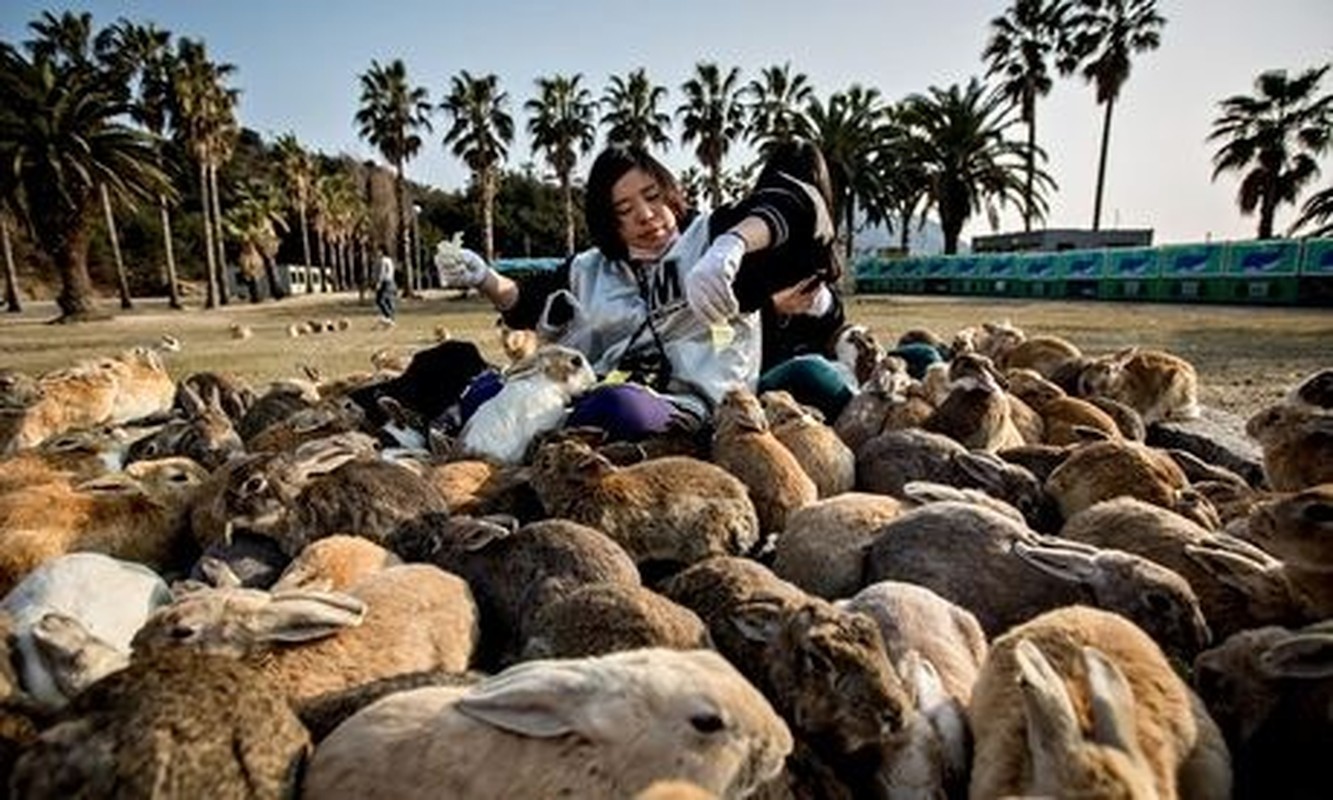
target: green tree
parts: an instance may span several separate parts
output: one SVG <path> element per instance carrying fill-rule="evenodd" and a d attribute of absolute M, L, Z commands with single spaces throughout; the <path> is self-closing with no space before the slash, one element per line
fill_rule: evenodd
<path fill-rule="evenodd" d="M 130 112 L 122 93 L 107 85 L 104 74 L 85 64 L 66 61 L 36 49 L 30 59 L 6 43 L 0 43 L 0 200 L 18 214 L 56 265 L 61 285 L 57 299 L 62 321 L 77 321 L 97 314 L 87 262 L 92 217 L 99 200 L 99 186 L 106 185 L 110 198 L 127 203 L 156 196 L 171 189 L 157 162 L 156 144 L 150 136 L 121 122 Z"/>
<path fill-rule="evenodd" d="M 1209 140 L 1224 142 L 1213 158 L 1213 179 L 1226 172 L 1239 172 L 1242 176 L 1237 198 L 1241 214 L 1248 215 L 1258 211 L 1258 239 L 1273 238 L 1275 212 L 1281 203 L 1297 204 L 1300 192 L 1319 175 L 1318 160 L 1329 148 L 1333 129 L 1333 94 L 1318 95 L 1321 82 L 1330 66 L 1308 69 L 1291 79 L 1285 70 L 1266 71 L 1257 77 L 1255 95 L 1236 95 L 1220 101 L 1221 115 L 1214 120 Z"/>
<path fill-rule="evenodd" d="M 286 190 L 290 205 L 297 211 L 301 237 L 303 264 L 312 265 L 309 235 L 309 222 L 308 217 L 311 188 L 315 170 L 314 162 L 310 155 L 301 145 L 293 133 L 289 132 L 278 137 L 275 143 L 276 166 L 282 183 Z"/>
<path fill-rule="evenodd" d="M 1095 85 L 1097 102 L 1105 105 L 1092 228 L 1099 230 L 1113 107 L 1130 75 L 1131 58 L 1134 54 L 1155 49 L 1160 45 L 1160 32 L 1166 21 L 1156 10 L 1156 0 L 1077 0 L 1066 23 L 1073 34 L 1072 56 L 1068 65 L 1071 71 L 1079 66 L 1085 79 Z"/>
<path fill-rule="evenodd" d="M 852 252 L 857 206 L 873 204 L 880 189 L 870 165 L 883 141 L 880 129 L 885 120 L 886 109 L 878 90 L 853 84 L 846 92 L 835 92 L 826 104 L 813 99 L 806 109 L 807 137 L 818 145 L 829 168 L 835 205 L 829 212 L 842 221 L 844 244 L 848 258 Z"/>
<path fill-rule="evenodd" d="M 607 144 L 627 144 L 647 150 L 652 147 L 669 148 L 671 141 L 668 131 L 671 123 L 670 116 L 658 108 L 667 99 L 667 87 L 651 84 L 643 67 L 622 76 L 612 75 L 600 101 L 606 110 L 599 123 L 609 128 L 606 135 Z"/>
<path fill-rule="evenodd" d="M 114 29 L 107 29 L 94 36 L 91 13 L 77 14 L 67 11 L 58 17 L 51 12 L 44 12 L 41 18 L 31 23 L 29 27 L 38 37 L 28 42 L 28 48 L 34 55 L 66 67 L 93 71 L 103 75 L 109 87 L 123 100 L 128 97 L 127 85 L 133 75 L 133 66 L 114 49 Z M 108 239 L 114 257 L 121 309 L 129 309 L 133 307 L 110 194 L 103 185 L 98 187 L 99 199 L 103 211 Z"/>
<path fill-rule="evenodd" d="M 1333 235 L 1333 185 L 1310 196 L 1302 207 L 1300 215 L 1289 230 L 1289 235 L 1301 231 L 1308 226 L 1310 230 L 1306 231 L 1305 235 L 1313 237 L 1325 237 Z"/>
<path fill-rule="evenodd" d="M 803 110 L 814 97 L 814 91 L 807 76 L 801 73 L 792 74 L 790 62 L 780 66 L 774 65 L 762 70 L 760 78 L 751 81 L 743 92 L 748 101 L 748 118 L 747 133 L 751 142 L 759 146 L 761 154 L 767 154 L 775 144 L 790 141 L 798 136 L 804 128 Z"/>
<path fill-rule="evenodd" d="M 491 74 L 475 78 L 466 69 L 451 79 L 451 88 L 441 106 L 452 118 L 452 124 L 444 139 L 444 144 L 451 147 L 451 152 L 462 160 L 472 172 L 473 182 L 479 193 L 482 219 L 484 255 L 487 261 L 494 261 L 494 206 L 501 166 L 507 158 L 507 147 L 512 143 L 514 132 L 513 119 L 506 110 L 508 95 L 499 89 L 497 75 Z"/>
<path fill-rule="evenodd" d="M 423 141 L 419 133 L 432 131 L 430 116 L 432 107 L 426 87 L 410 85 L 404 63 L 398 58 L 386 66 L 372 60 L 371 69 L 360 76 L 361 106 L 355 116 L 359 135 L 377 148 L 395 170 L 396 226 L 400 257 L 406 276 L 404 296 L 412 296 L 416 287 L 416 277 L 412 268 L 408 240 L 407 205 L 405 191 L 404 165 L 419 153 Z"/>
<path fill-rule="evenodd" d="M 927 173 L 926 208 L 936 208 L 944 234 L 946 254 L 956 253 L 962 227 L 973 213 L 986 210 L 992 228 L 998 227 L 998 208 L 1009 202 L 1023 208 L 1027 152 L 1025 143 L 1005 138 L 1010 127 L 1021 122 L 1001 91 L 989 90 L 974 77 L 964 89 L 955 84 L 946 91 L 932 86 L 925 95 L 912 95 L 904 102 L 903 119 L 913 140 L 912 158 Z M 1043 170 L 1037 170 L 1035 178 L 1038 189 L 1033 196 L 1038 211 L 1045 216 L 1044 188 L 1055 184 Z"/>
<path fill-rule="evenodd" d="M 160 138 L 165 134 L 170 95 L 169 70 L 171 34 L 149 23 L 141 25 L 122 18 L 98 37 L 97 46 L 106 59 L 115 63 L 123 74 L 137 79 L 131 117 L 155 137 Z M 171 230 L 170 208 L 166 194 L 158 196 L 159 216 L 163 234 L 163 272 L 161 278 L 166 287 L 170 308 L 182 309 Z"/>
<path fill-rule="evenodd" d="M 211 62 L 204 43 L 181 37 L 169 66 L 171 91 L 169 104 L 171 124 L 176 138 L 196 162 L 204 231 L 207 274 L 206 308 L 212 308 L 227 301 L 227 290 L 220 273 L 226 266 L 216 257 L 221 248 L 220 203 L 216 197 L 218 168 L 226 160 L 236 133 L 235 108 L 238 92 L 226 86 L 224 81 L 236 70 L 233 64 Z"/>
<path fill-rule="evenodd" d="M 533 140 L 533 150 L 543 152 L 547 162 L 555 172 L 560 187 L 565 219 L 565 253 L 572 254 L 575 248 L 575 221 L 571 176 L 580 154 L 587 154 L 595 144 L 594 105 L 590 91 L 580 86 L 581 74 L 576 74 L 571 77 L 557 75 L 550 78 L 537 78 L 539 96 L 526 102 L 525 107 L 530 113 L 528 128 Z"/>
<path fill-rule="evenodd" d="M 715 207 L 723 201 L 722 170 L 723 161 L 732 143 L 745 131 L 745 107 L 741 101 L 740 70 L 735 66 L 723 74 L 715 62 L 696 63 L 694 76 L 685 81 L 681 88 L 686 98 L 676 112 L 682 123 L 681 141 L 683 146 L 695 141 L 695 156 L 708 174 L 708 185 L 710 200 Z"/>
<path fill-rule="evenodd" d="M 991 20 L 991 37 L 983 53 L 983 58 L 988 64 L 987 77 L 1000 76 L 999 90 L 1012 102 L 1017 103 L 1028 132 L 1028 151 L 1027 178 L 1024 191 L 1024 228 L 1030 232 L 1035 214 L 1032 199 L 1035 178 L 1036 128 L 1036 100 L 1049 94 L 1053 84 L 1047 62 L 1055 58 L 1068 69 L 1072 43 L 1066 33 L 1065 18 L 1068 12 L 1068 4 L 1062 0 L 1015 0 L 1003 15 Z"/>
<path fill-rule="evenodd" d="M 285 204 L 276 188 L 266 181 L 252 181 L 242 187 L 235 202 L 228 211 L 224 220 L 224 231 L 237 242 L 239 274 L 253 304 L 260 300 L 258 285 L 261 274 L 269 281 L 270 295 L 276 299 L 280 294 L 279 286 L 275 279 L 273 264 L 280 242 L 280 232 L 286 231 Z"/>

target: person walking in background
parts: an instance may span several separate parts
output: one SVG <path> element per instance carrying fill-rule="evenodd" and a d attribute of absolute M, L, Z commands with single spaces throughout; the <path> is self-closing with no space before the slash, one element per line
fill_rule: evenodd
<path fill-rule="evenodd" d="M 395 302 L 394 297 L 396 290 L 394 275 L 395 269 L 393 261 L 387 252 L 382 246 L 379 251 L 378 272 L 377 276 L 375 301 L 381 315 L 381 322 L 393 324 L 395 316 Z"/>

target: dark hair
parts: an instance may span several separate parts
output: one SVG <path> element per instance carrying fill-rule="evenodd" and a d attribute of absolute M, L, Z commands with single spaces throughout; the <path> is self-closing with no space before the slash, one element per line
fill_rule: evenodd
<path fill-rule="evenodd" d="M 585 218 L 593 243 L 607 259 L 622 260 L 627 257 L 627 248 L 620 235 L 619 224 L 612 198 L 612 188 L 617 181 L 632 169 L 639 168 L 656 180 L 663 193 L 664 201 L 676 216 L 678 223 L 683 219 L 686 209 L 684 196 L 673 174 L 663 165 L 642 148 L 626 145 L 610 145 L 599 154 L 590 169 L 585 188 Z"/>
<path fill-rule="evenodd" d="M 826 161 L 818 146 L 806 140 L 790 140 L 776 143 L 769 149 L 767 157 L 755 183 L 755 190 L 784 185 L 785 179 L 780 175 L 785 175 L 812 186 L 822 198 L 830 218 L 834 215 L 832 184 Z M 826 282 L 835 282 L 840 279 L 843 271 L 842 257 L 835 243 L 830 242 L 826 245 L 818 245 L 812 255 L 816 260 L 814 271 L 823 276 Z"/>

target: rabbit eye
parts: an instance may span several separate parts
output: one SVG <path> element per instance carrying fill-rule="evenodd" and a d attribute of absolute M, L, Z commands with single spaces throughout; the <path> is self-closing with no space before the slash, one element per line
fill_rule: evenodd
<path fill-rule="evenodd" d="M 169 632 L 169 636 L 173 641 L 182 642 L 187 641 L 195 637 L 199 631 L 195 628 L 187 625 L 179 624 L 172 627 Z"/>
<path fill-rule="evenodd" d="M 697 714 L 690 717 L 690 724 L 697 732 L 708 734 L 715 733 L 724 729 L 725 725 L 723 720 L 719 715 L 710 713 L 704 714 Z"/>
<path fill-rule="evenodd" d="M 265 477 L 261 475 L 254 475 L 247 479 L 242 486 L 242 492 L 248 494 L 254 494 L 263 490 L 267 486 L 267 481 Z"/>
<path fill-rule="evenodd" d="M 1305 517 L 1312 522 L 1321 523 L 1333 521 L 1333 505 L 1322 503 L 1310 505 L 1305 511 Z"/>

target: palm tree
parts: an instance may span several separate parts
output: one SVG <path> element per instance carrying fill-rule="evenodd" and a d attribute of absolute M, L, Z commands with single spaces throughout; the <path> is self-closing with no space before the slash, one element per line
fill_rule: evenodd
<path fill-rule="evenodd" d="M 121 92 L 108 85 L 104 73 L 83 64 L 40 54 L 38 48 L 30 60 L 5 43 L 0 43 L 0 199 L 20 216 L 33 233 L 36 241 L 53 259 L 62 284 L 57 300 L 62 322 L 85 319 L 97 313 L 87 266 L 91 219 L 99 198 L 99 186 L 105 183 L 110 198 L 121 202 L 153 198 L 171 187 L 158 165 L 154 139 L 119 121 L 131 111 Z"/>
<path fill-rule="evenodd" d="M 790 62 L 779 66 L 771 66 L 762 70 L 760 78 L 750 82 L 744 91 L 748 99 L 749 121 L 747 131 L 750 141 L 758 145 L 761 153 L 766 155 L 774 145 L 792 140 L 803 130 L 802 111 L 814 97 L 814 91 L 806 75 L 802 73 L 791 74 Z"/>
<path fill-rule="evenodd" d="M 404 64 L 400 58 L 385 66 L 374 60 L 369 71 L 360 76 L 361 106 L 355 116 L 359 136 L 378 148 L 382 156 L 395 167 L 395 182 L 397 240 L 406 278 L 403 295 L 409 297 L 414 295 L 416 277 L 409 257 L 405 191 L 404 165 L 418 154 L 423 142 L 419 132 L 431 132 L 430 112 L 432 108 L 426 87 L 410 85 Z"/>
<path fill-rule="evenodd" d="M 550 78 L 537 78 L 539 96 L 528 101 L 524 106 L 532 115 L 528 121 L 528 129 L 533 138 L 533 151 L 544 150 L 546 160 L 555 172 L 560 185 L 566 232 L 566 254 L 573 254 L 575 246 L 575 226 L 571 175 L 580 154 L 587 154 L 595 144 L 594 106 L 590 91 L 580 86 L 581 73 L 570 77 L 557 75 Z"/>
<path fill-rule="evenodd" d="M 168 73 L 170 33 L 157 28 L 151 23 L 140 25 L 122 18 L 98 35 L 96 47 L 101 57 L 129 82 L 138 79 L 130 116 L 156 138 L 162 137 L 166 128 L 170 90 Z M 182 308 L 174 258 L 169 207 L 166 195 L 160 195 L 158 201 L 163 236 L 164 258 L 164 273 L 161 277 L 167 288 L 170 308 Z"/>
<path fill-rule="evenodd" d="M 917 163 L 915 143 L 903 119 L 902 105 L 885 108 L 880 122 L 873 131 L 873 143 L 868 152 L 864 168 L 866 179 L 857 182 L 868 189 L 861 200 L 868 225 L 887 224 L 899 235 L 899 246 L 905 254 L 909 249 L 911 221 L 925 197 L 928 187 L 928 177 L 923 166 Z"/>
<path fill-rule="evenodd" d="M 1310 196 L 1302 207 L 1300 215 L 1289 230 L 1288 236 L 1309 226 L 1312 228 L 1303 235 L 1314 237 L 1327 237 L 1333 234 L 1333 185 Z"/>
<path fill-rule="evenodd" d="M 219 205 L 212 196 L 216 186 L 216 172 L 235 126 L 233 113 L 236 91 L 223 86 L 223 80 L 236 69 L 231 64 L 216 64 L 209 61 L 204 43 L 181 37 L 170 63 L 170 85 L 169 112 L 175 136 L 195 160 L 198 170 L 200 197 L 204 225 L 206 265 L 208 272 L 206 307 L 212 308 L 225 300 L 225 288 L 219 280 L 222 267 L 217 260 L 217 251 L 220 246 L 215 240 L 220 236 L 219 220 L 215 216 Z"/>
<path fill-rule="evenodd" d="M 927 175 L 926 209 L 936 208 L 945 238 L 945 253 L 956 253 L 961 229 L 972 213 L 985 209 L 993 227 L 998 227 L 998 207 L 1010 202 L 1020 206 L 1024 201 L 1027 148 L 1023 142 L 1005 138 L 1008 130 L 1022 119 L 1009 115 L 1013 108 L 1001 90 L 989 90 L 974 76 L 965 89 L 953 84 L 947 91 L 932 86 L 926 95 L 913 95 L 906 99 L 902 117 L 913 139 L 912 157 Z M 1046 206 L 1042 190 L 1054 183 L 1042 169 L 1034 174 L 1038 190 L 1032 194 L 1036 209 L 1044 216 Z"/>
<path fill-rule="evenodd" d="M 744 131 L 745 109 L 740 99 L 739 68 L 733 67 L 724 76 L 716 63 L 700 62 L 695 65 L 695 74 L 681 86 L 687 100 L 676 109 L 682 123 L 681 141 L 683 145 L 696 142 L 695 155 L 709 176 L 710 200 L 715 207 L 722 203 L 722 163 L 731 145 Z"/>
<path fill-rule="evenodd" d="M 1166 21 L 1156 10 L 1156 0 L 1076 0 L 1076 5 L 1066 23 L 1073 36 L 1072 55 L 1067 65 L 1070 72 L 1081 64 L 1084 78 L 1095 85 L 1097 102 L 1105 105 L 1092 229 L 1099 230 L 1112 111 L 1130 72 L 1132 54 L 1157 49 L 1160 43 L 1160 32 Z"/>
<path fill-rule="evenodd" d="M 884 123 L 886 110 L 878 90 L 853 84 L 846 92 L 833 93 L 825 104 L 813 99 L 807 107 L 805 117 L 808 128 L 803 133 L 819 146 L 828 166 L 834 195 L 834 206 L 830 213 L 843 221 L 846 253 L 851 257 L 857 206 L 870 204 L 879 190 L 874 172 L 868 168 L 882 142 L 881 127 Z"/>
<path fill-rule="evenodd" d="M 1036 167 L 1033 159 L 1036 151 L 1036 100 L 1050 93 L 1052 83 L 1047 60 L 1054 56 L 1067 65 L 1072 42 L 1066 34 L 1065 19 L 1069 5 L 1061 0 L 1015 0 L 1004 15 L 996 17 L 991 21 L 992 36 L 981 57 L 988 62 L 987 78 L 997 75 L 1001 76 L 1000 90 L 1010 101 L 1020 105 L 1022 120 L 1028 128 L 1028 150 L 1027 179 L 1024 192 L 1024 224 L 1026 232 L 1031 230 L 1034 213 L 1032 198 Z"/>
<path fill-rule="evenodd" d="M 1243 175 L 1238 193 L 1238 204 L 1243 215 L 1259 212 L 1258 239 L 1272 238 L 1276 208 L 1282 203 L 1295 204 L 1302 189 L 1319 174 L 1318 159 L 1329 147 L 1333 131 L 1333 94 L 1317 95 L 1320 83 L 1330 66 L 1308 69 L 1290 80 L 1285 70 L 1265 71 L 1255 81 L 1257 95 L 1234 95 L 1218 103 L 1222 113 L 1213 123 L 1209 141 L 1223 140 L 1224 144 L 1214 155 L 1214 180 L 1223 172 L 1234 171 Z"/>
<path fill-rule="evenodd" d="M 512 142 L 514 131 L 512 119 L 505 109 L 508 94 L 499 90 L 497 76 L 493 74 L 475 78 L 465 69 L 451 79 L 451 88 L 441 106 L 454 121 L 444 138 L 444 145 L 451 145 L 453 154 L 461 158 L 472 172 L 474 184 L 479 192 L 483 222 L 484 254 L 487 261 L 494 261 L 494 200 L 498 187 L 499 167 L 506 159 L 508 145 Z"/>
<path fill-rule="evenodd" d="M 113 49 L 115 29 L 105 29 L 94 37 L 91 13 L 76 14 L 66 11 L 59 18 L 49 11 L 28 26 L 38 36 L 27 43 L 28 50 L 36 56 L 70 68 L 101 72 L 109 88 L 119 93 L 122 99 L 128 96 L 127 86 L 134 69 Z M 121 309 L 132 309 L 132 302 L 109 193 L 103 185 L 98 191 L 116 270 Z"/>
<path fill-rule="evenodd" d="M 311 185 L 314 178 L 315 166 L 310 154 L 305 151 L 293 133 L 287 133 L 278 137 L 275 143 L 275 154 L 277 161 L 277 169 L 287 192 L 287 196 L 298 214 L 302 242 L 303 264 L 308 266 L 312 265 L 309 236 L 308 208 L 310 200 Z"/>
<path fill-rule="evenodd" d="M 667 88 L 650 82 L 643 67 L 622 76 L 612 75 L 600 102 L 607 109 L 599 123 L 609 127 L 606 137 L 607 144 L 626 144 L 647 150 L 652 147 L 669 148 L 671 139 L 667 132 L 671 124 L 670 115 L 658 109 L 667 97 Z"/>
<path fill-rule="evenodd" d="M 238 266 L 251 303 L 259 302 L 258 280 L 262 273 L 269 282 L 271 296 L 278 297 L 278 285 L 274 280 L 273 261 L 280 243 L 279 233 L 286 231 L 285 204 L 274 187 L 264 182 L 253 181 L 240 188 L 236 201 L 228 211 L 224 220 L 224 231 L 238 243 Z"/>

